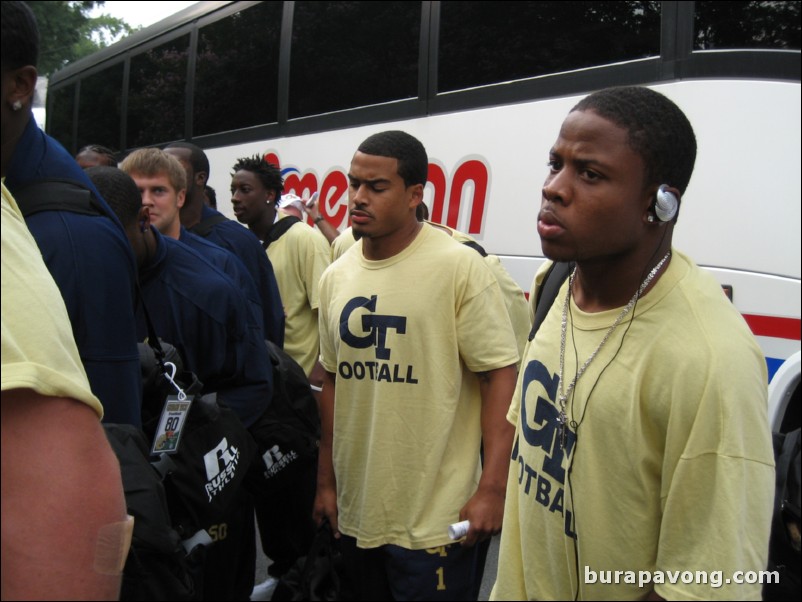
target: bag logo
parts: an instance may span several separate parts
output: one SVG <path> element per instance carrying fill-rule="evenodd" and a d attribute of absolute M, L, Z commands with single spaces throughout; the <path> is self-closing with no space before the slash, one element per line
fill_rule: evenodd
<path fill-rule="evenodd" d="M 265 452 L 262 457 L 266 468 L 264 475 L 266 479 L 270 479 L 299 457 L 295 450 L 291 450 L 286 453 L 282 453 L 278 445 L 274 445 Z"/>
<path fill-rule="evenodd" d="M 220 443 L 210 451 L 204 455 L 204 461 L 207 477 L 207 481 L 205 488 L 210 503 L 215 496 L 221 492 L 227 483 L 231 482 L 234 478 L 240 455 L 239 450 L 233 446 L 229 446 L 227 440 L 224 436 Z"/>

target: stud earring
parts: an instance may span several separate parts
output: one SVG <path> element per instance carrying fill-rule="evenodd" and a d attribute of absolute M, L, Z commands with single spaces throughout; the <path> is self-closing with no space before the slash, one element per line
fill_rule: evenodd
<path fill-rule="evenodd" d="M 655 221 L 655 217 L 652 215 L 648 215 L 647 217 L 647 221 L 650 223 L 654 223 Z"/>
<path fill-rule="evenodd" d="M 22 107 L 22 102 L 19 100 L 15 100 L 12 104 L 12 109 L 15 111 L 19 111 Z"/>

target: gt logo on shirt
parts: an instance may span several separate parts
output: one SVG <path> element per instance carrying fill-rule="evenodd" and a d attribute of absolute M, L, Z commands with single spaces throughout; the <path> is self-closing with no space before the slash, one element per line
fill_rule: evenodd
<path fill-rule="evenodd" d="M 406 318 L 401 316 L 382 315 L 376 314 L 377 296 L 373 294 L 370 299 L 363 297 L 355 297 L 345 305 L 340 317 L 340 337 L 345 343 L 354 348 L 364 349 L 375 345 L 376 359 L 385 360 L 390 360 L 391 350 L 386 345 L 387 330 L 393 329 L 399 334 L 406 334 Z M 359 308 L 364 308 L 372 313 L 363 315 L 361 320 L 362 330 L 368 334 L 358 336 L 349 330 L 349 319 L 352 313 Z"/>
<path fill-rule="evenodd" d="M 565 534 L 572 539 L 576 537 L 571 510 L 565 508 L 565 476 L 564 460 L 570 457 L 576 442 L 576 432 L 566 428 L 564 446 L 560 436 L 559 412 L 554 402 L 559 384 L 558 375 L 552 375 L 541 362 L 534 360 L 528 363 L 523 373 L 520 418 L 520 433 L 523 437 L 523 442 L 516 436 L 511 459 L 518 464 L 518 482 L 522 491 L 551 512 L 563 515 Z M 545 392 L 547 398 L 537 394 L 533 404 L 533 398 L 536 391 Z M 542 463 L 536 448 L 542 450 Z M 525 443 L 530 447 L 524 448 Z"/>
<path fill-rule="evenodd" d="M 391 358 L 391 350 L 387 345 L 387 331 L 394 331 L 398 334 L 406 334 L 407 318 L 402 316 L 375 314 L 377 306 L 377 294 L 370 297 L 355 297 L 345 304 L 339 319 L 339 332 L 342 342 L 355 349 L 367 349 L 374 346 L 376 361 L 356 361 L 351 363 L 343 361 L 339 363 L 338 373 L 343 379 L 370 380 L 379 382 L 415 384 L 419 382 L 413 373 L 413 365 L 404 366 L 385 362 Z M 349 326 L 349 321 L 355 312 L 363 309 L 370 313 L 362 313 L 360 322 L 362 333 L 353 333 Z"/>

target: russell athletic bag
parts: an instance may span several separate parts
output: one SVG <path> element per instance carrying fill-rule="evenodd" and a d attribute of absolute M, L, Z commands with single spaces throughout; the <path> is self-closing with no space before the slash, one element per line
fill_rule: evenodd
<path fill-rule="evenodd" d="M 279 347 L 267 340 L 268 349 L 273 371 L 273 396 L 269 407 L 250 429 L 258 447 L 258 454 L 261 460 L 256 462 L 248 485 L 255 497 L 255 509 L 263 549 L 273 562 L 268 570 L 271 576 L 280 577 L 302 556 L 308 551 L 316 530 L 312 517 L 316 485 L 318 451 L 320 435 L 320 422 L 317 403 L 303 369 Z"/>

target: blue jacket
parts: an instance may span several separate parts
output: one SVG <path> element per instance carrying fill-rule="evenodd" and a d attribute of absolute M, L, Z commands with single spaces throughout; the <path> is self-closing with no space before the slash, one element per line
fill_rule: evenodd
<path fill-rule="evenodd" d="M 253 312 L 254 321 L 263 326 L 264 316 L 261 300 L 254 281 L 244 264 L 230 251 L 188 231 L 182 225 L 180 233 L 179 241 L 201 254 L 204 258 L 234 281 L 247 298 Z M 267 338 L 265 333 L 263 338 Z"/>
<path fill-rule="evenodd" d="M 156 252 L 147 265 L 142 267 L 140 274 L 143 301 L 149 313 L 157 335 L 178 349 L 186 368 L 195 373 L 204 386 L 204 392 L 215 392 L 238 416 L 247 428 L 267 409 L 272 392 L 272 370 L 261 328 L 238 285 L 195 251 L 179 241 L 160 235 L 156 229 L 152 228 L 157 244 Z M 148 335 L 143 312 L 139 308 L 137 318 L 138 335 L 141 339 Z"/>
<path fill-rule="evenodd" d="M 214 225 L 209 233 L 204 238 L 230 251 L 240 259 L 254 279 L 261 299 L 264 318 L 265 337 L 283 348 L 285 318 L 283 306 L 272 266 L 258 239 L 246 228 L 231 220 L 227 219 Z M 219 212 L 204 205 L 201 221 L 211 217 L 222 216 Z"/>
<path fill-rule="evenodd" d="M 56 141 L 42 132 L 31 118 L 15 149 L 8 168 L 6 186 L 13 194 L 31 183 L 56 179 L 70 181 L 93 192 L 105 216 L 90 216 L 64 211 L 44 211 L 27 217 L 26 222 L 64 299 L 79 352 L 93 392 L 104 405 L 104 422 L 141 425 L 142 382 L 134 319 L 136 266 L 132 250 L 119 221 L 97 192 L 94 186 L 66 150 Z"/>

